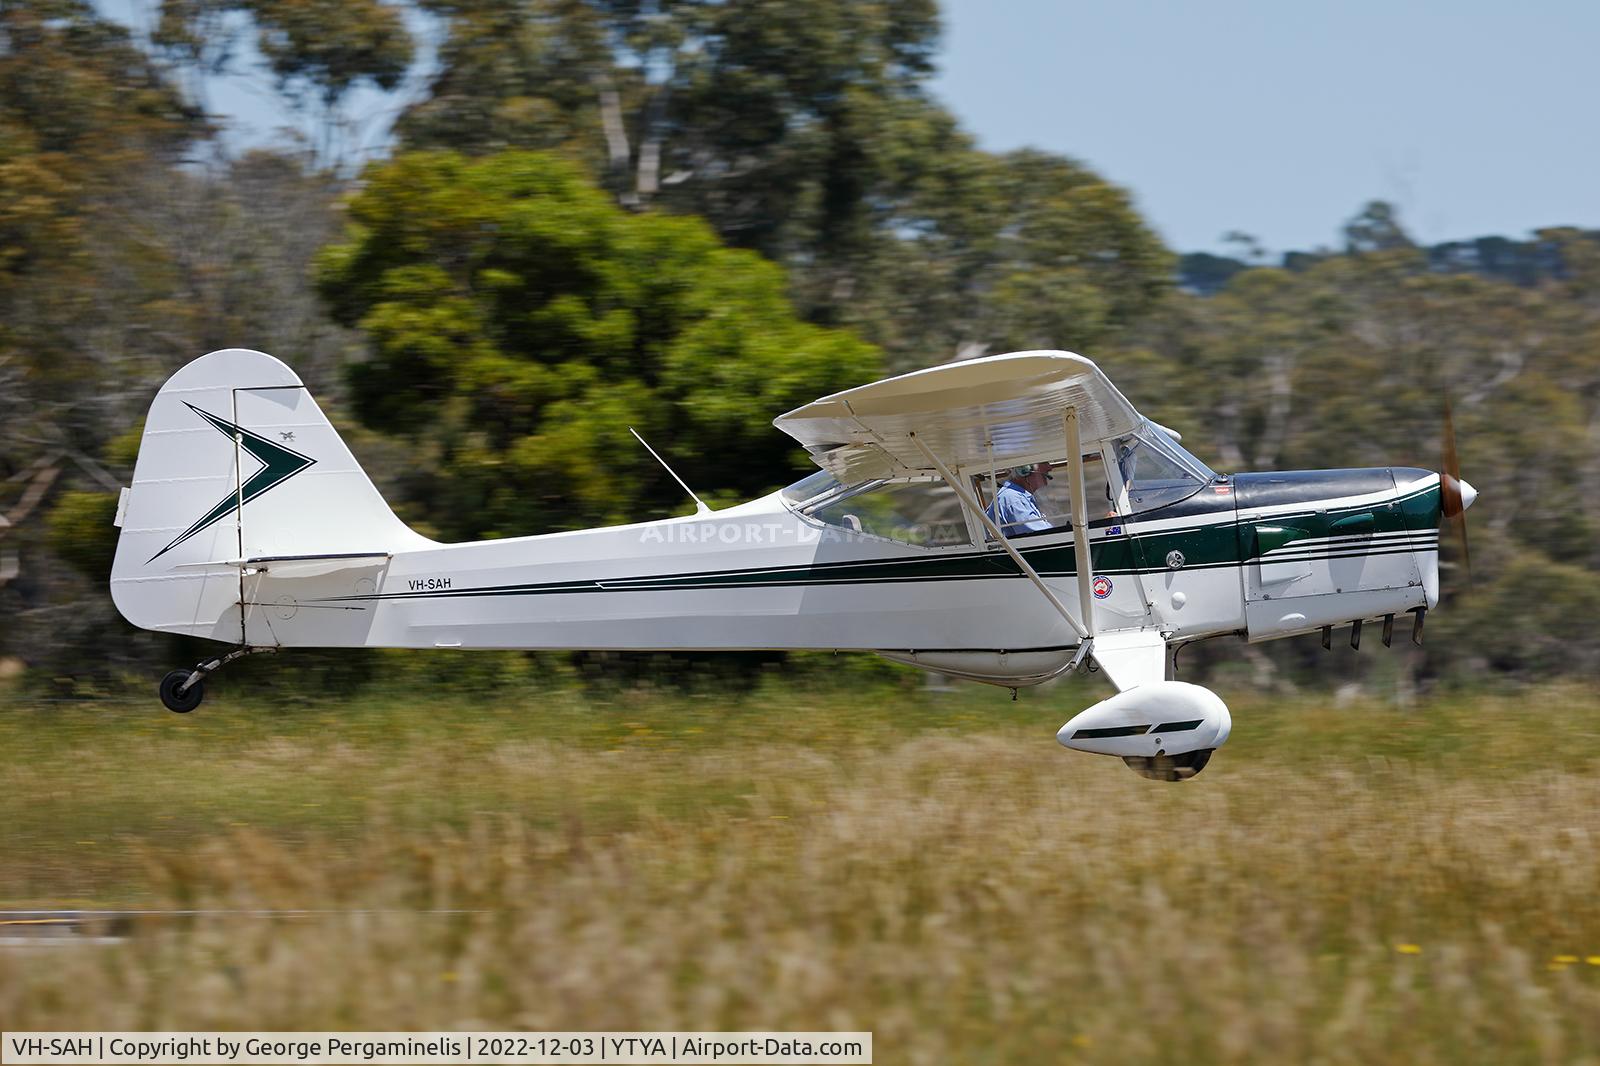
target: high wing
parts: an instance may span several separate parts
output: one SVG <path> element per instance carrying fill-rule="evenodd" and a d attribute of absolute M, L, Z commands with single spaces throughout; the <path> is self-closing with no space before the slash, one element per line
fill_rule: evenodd
<path fill-rule="evenodd" d="M 1096 633 L 1082 457 L 1088 446 L 1136 431 L 1145 421 L 1091 360 L 1067 351 L 1031 351 L 974 359 L 901 375 L 827 396 L 777 418 L 773 424 L 803 444 L 816 462 L 844 482 L 921 473 L 937 473 L 1049 603 L 1082 638 L 1070 670 L 1093 651 Z M 1023 462 L 1060 459 L 1063 455 L 1068 469 L 1079 609 L 1073 614 L 982 508 L 957 471 L 1008 466 Z M 1117 661 L 1152 659 L 1143 649 L 1129 648 Z M 1130 679 L 1149 671 L 1131 668 L 1123 671 Z M 1151 646 L 1164 647 L 1158 634 Z"/>
<path fill-rule="evenodd" d="M 936 470 L 912 438 L 919 439 L 952 469 L 970 469 L 1057 458 L 1062 454 L 1064 413 L 1074 408 L 1084 444 L 1133 432 L 1145 420 L 1090 359 L 1064 351 L 1031 351 L 991 356 L 915 371 L 826 396 L 776 418 L 773 425 L 798 440 L 820 466 L 847 482 Z"/>

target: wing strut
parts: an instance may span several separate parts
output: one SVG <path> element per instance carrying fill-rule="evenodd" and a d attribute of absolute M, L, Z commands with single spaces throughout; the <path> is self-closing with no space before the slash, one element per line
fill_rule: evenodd
<path fill-rule="evenodd" d="M 1050 589 L 1036 571 L 1017 550 L 945 465 L 912 431 L 908 436 L 911 442 L 940 474 L 956 494 L 961 503 L 974 514 L 1053 607 L 1068 623 L 1083 641 L 1072 665 L 1081 661 L 1089 651 L 1092 640 L 1091 634 L 1068 610 Z M 1080 588 L 1086 587 L 1080 577 Z M 1086 540 L 1083 551 L 1087 553 Z"/>
<path fill-rule="evenodd" d="M 1063 414 L 1067 448 L 1070 504 L 1080 609 L 1087 629 L 1085 636 L 1092 639 L 1095 634 L 1095 626 L 1092 596 L 1092 564 L 1088 536 L 1086 490 L 1082 464 L 1080 430 L 1076 408 L 1068 406 Z"/>

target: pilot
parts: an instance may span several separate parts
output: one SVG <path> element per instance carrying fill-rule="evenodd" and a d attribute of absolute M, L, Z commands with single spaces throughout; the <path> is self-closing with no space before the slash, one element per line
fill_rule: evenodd
<path fill-rule="evenodd" d="M 1000 487 L 993 502 L 985 511 L 1006 537 L 1028 532 L 1049 529 L 1051 525 L 1042 514 L 1034 494 L 1052 479 L 1050 473 L 1052 466 L 1047 462 L 1027 464 L 1012 468 L 1005 483 Z"/>

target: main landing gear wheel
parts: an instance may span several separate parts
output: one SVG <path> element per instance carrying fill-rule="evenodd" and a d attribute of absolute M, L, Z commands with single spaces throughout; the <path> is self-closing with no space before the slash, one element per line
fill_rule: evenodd
<path fill-rule="evenodd" d="M 1125 763 L 1135 772 L 1148 779 L 1172 782 L 1184 781 L 1198 774 L 1206 766 L 1215 748 L 1174 755 L 1142 756 L 1124 756 Z"/>
<path fill-rule="evenodd" d="M 188 713 L 200 705 L 204 696 L 204 681 L 198 676 L 186 690 L 181 687 L 189 680 L 192 671 L 185 669 L 177 669 L 168 673 L 161 682 L 159 688 L 161 701 L 168 710 L 178 713 Z"/>

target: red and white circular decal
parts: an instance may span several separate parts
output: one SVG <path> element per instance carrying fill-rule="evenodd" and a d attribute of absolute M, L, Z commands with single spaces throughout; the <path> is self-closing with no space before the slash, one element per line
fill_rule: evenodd
<path fill-rule="evenodd" d="M 1113 582 L 1109 577 L 1097 576 L 1091 581 L 1091 590 L 1096 599 L 1105 599 L 1109 597 L 1113 588 Z"/>

